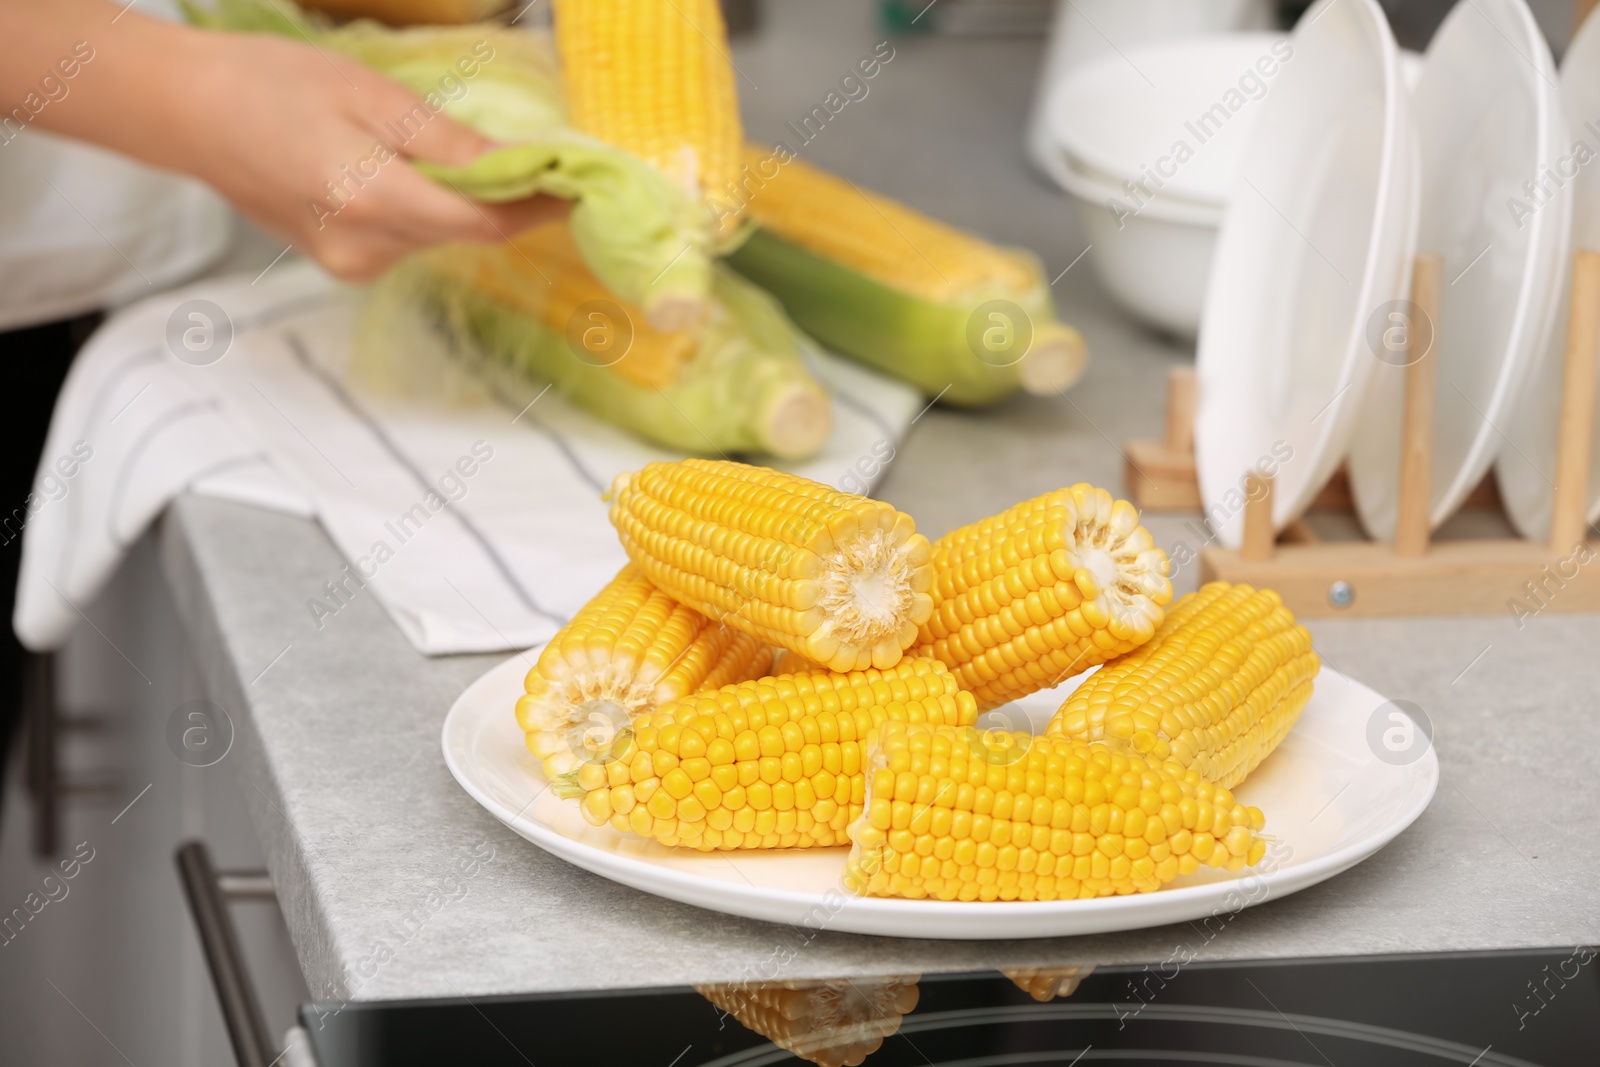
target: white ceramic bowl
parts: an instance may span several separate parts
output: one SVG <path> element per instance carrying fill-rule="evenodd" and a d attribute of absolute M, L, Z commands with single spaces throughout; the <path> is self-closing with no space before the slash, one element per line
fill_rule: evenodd
<path fill-rule="evenodd" d="M 1242 537 L 1245 477 L 1253 469 L 1275 476 L 1272 520 L 1279 529 L 1302 513 L 1345 455 L 1377 360 L 1366 347 L 1365 326 L 1375 307 L 1406 296 L 1416 239 L 1418 153 L 1397 51 L 1383 12 L 1373 0 L 1322 0 L 1304 14 L 1291 37 L 1294 53 L 1266 102 L 1217 243 L 1197 355 L 1196 455 L 1201 497 L 1221 543 L 1235 548 Z"/>
<path fill-rule="evenodd" d="M 1074 198 L 1093 250 L 1089 256 L 1110 294 L 1128 311 L 1158 328 L 1190 338 L 1197 332 L 1217 226 L 1269 88 L 1291 54 L 1286 38 L 1278 34 L 1240 33 L 1206 35 L 1140 46 L 1088 63 L 1065 79 L 1050 94 L 1047 111 L 1055 154 L 1052 172 Z M 1124 185 L 1129 181 L 1141 182 L 1149 195 Z"/>
<path fill-rule="evenodd" d="M 1292 46 L 1282 34 L 1225 32 L 1137 46 L 1084 63 L 1050 90 L 1044 108 L 1050 143 L 1046 169 L 1073 198 L 1092 250 L 1088 257 L 1110 294 L 1123 308 L 1150 325 L 1187 339 L 1198 333 L 1218 228 L 1272 83 L 1293 64 Z M 1404 52 L 1401 65 L 1411 83 L 1420 71 L 1421 57 Z M 1125 182 L 1143 179 L 1156 196 L 1132 197 Z M 1202 113 L 1237 104 L 1224 121 L 1218 111 L 1203 129 L 1195 124 Z M 1195 154 L 1177 166 L 1173 150 L 1181 139 Z M 1255 76 L 1245 92 L 1238 87 L 1246 74 Z"/>
<path fill-rule="evenodd" d="M 1057 151 L 1049 127 L 1050 96 L 1063 79 L 1082 66 L 1126 48 L 1154 41 L 1223 32 L 1269 28 L 1275 24 L 1276 4 L 1270 0 L 1056 0 L 1056 10 L 1027 126 L 1026 143 L 1031 160 L 1047 174 L 1059 180 Z"/>
<path fill-rule="evenodd" d="M 1222 211 L 1220 206 L 1197 205 L 1174 198 L 1153 200 L 1134 215 L 1114 206 L 1122 192 L 1117 187 L 1080 172 L 1063 158 L 1059 176 L 1074 202 L 1091 249 L 1088 256 L 1109 293 L 1124 308 L 1148 324 L 1182 337 L 1193 337 L 1197 331 Z"/>
<path fill-rule="evenodd" d="M 1256 121 L 1275 81 L 1293 61 L 1293 46 L 1282 34 L 1236 33 L 1207 35 L 1143 45 L 1092 62 L 1064 79 L 1050 97 L 1050 125 L 1056 144 L 1080 174 L 1091 170 L 1114 176 L 1118 186 L 1124 177 L 1146 181 L 1158 200 L 1173 197 L 1220 206 L 1228 200 Z"/>

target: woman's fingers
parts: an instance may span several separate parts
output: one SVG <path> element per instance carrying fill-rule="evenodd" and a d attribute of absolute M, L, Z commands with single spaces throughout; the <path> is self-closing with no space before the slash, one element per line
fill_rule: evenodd
<path fill-rule="evenodd" d="M 481 205 L 495 223 L 497 229 L 504 232 L 514 234 L 532 227 L 568 218 L 573 202 L 546 195 L 538 195 L 523 200 L 493 205 Z"/>
<path fill-rule="evenodd" d="M 564 216 L 568 204 L 550 197 L 537 196 L 509 204 L 491 204 L 474 201 L 456 188 L 426 178 L 405 162 L 396 159 L 381 169 L 377 178 L 347 203 L 345 211 L 351 224 L 379 226 L 419 242 L 486 241 L 506 239 L 537 223 Z"/>
<path fill-rule="evenodd" d="M 311 250 L 331 270 L 345 278 L 363 280 L 411 253 L 445 242 L 501 242 L 534 225 L 566 216 L 568 203 L 545 195 L 507 204 L 486 204 L 473 201 L 458 191 L 425 178 L 402 160 L 395 159 L 380 169 L 379 173 L 324 220 L 324 227 Z M 346 245 L 360 250 L 344 261 Z M 329 255 L 340 259 L 337 264 L 328 262 Z"/>
<path fill-rule="evenodd" d="M 397 85 L 410 99 L 409 105 L 399 101 L 387 101 L 391 110 L 401 110 L 405 121 L 385 120 L 378 134 L 388 133 L 404 156 L 454 167 L 465 167 L 483 152 L 494 146 L 492 141 L 442 112 L 432 112 L 423 101 Z"/>

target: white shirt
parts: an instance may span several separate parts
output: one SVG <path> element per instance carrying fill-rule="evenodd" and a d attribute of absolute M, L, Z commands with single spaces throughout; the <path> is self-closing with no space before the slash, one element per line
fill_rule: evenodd
<path fill-rule="evenodd" d="M 0 330 L 9 330 L 70 317 L 100 308 L 112 308 L 165 289 L 198 273 L 227 250 L 233 235 L 232 211 L 219 196 L 198 182 L 137 163 L 120 155 L 29 126 L 0 146 Z"/>
<path fill-rule="evenodd" d="M 55 321 L 100 309 L 112 309 L 160 291 L 196 275 L 226 252 L 233 239 L 233 213 L 224 200 L 201 183 L 144 165 L 111 152 L 41 130 L 36 122 L 0 132 L 0 331 Z M 146 0 L 140 11 L 165 19 L 179 18 L 172 0 Z M 44 107 L 71 107 L 74 84 L 69 77 L 54 80 L 56 91 L 66 89 L 66 96 Z M 7 112 L 23 101 L 5 101 Z"/>

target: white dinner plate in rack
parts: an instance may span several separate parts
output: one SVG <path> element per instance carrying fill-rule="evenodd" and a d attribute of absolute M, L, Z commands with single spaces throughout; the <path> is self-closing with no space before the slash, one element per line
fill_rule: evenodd
<path fill-rule="evenodd" d="M 1207 516 L 1223 544 L 1236 548 L 1242 536 L 1245 479 L 1252 469 L 1274 476 L 1273 521 L 1280 528 L 1301 514 L 1345 456 L 1376 361 L 1365 341 L 1366 322 L 1380 304 L 1406 296 L 1415 241 L 1416 151 L 1407 92 L 1395 44 L 1382 11 L 1373 0 L 1321 0 L 1303 15 L 1289 38 L 1294 57 L 1283 64 L 1256 126 L 1236 190 L 1222 221 L 1198 340 L 1195 445 L 1198 479 Z"/>
<path fill-rule="evenodd" d="M 1413 100 L 1420 164 L 1418 255 L 1437 254 L 1444 258 L 1440 313 L 1431 333 L 1438 362 L 1430 508 L 1431 526 L 1443 524 L 1484 477 L 1502 446 L 1506 423 L 1537 362 L 1545 354 L 1568 250 L 1571 185 L 1552 183 L 1541 204 L 1523 188 L 1569 147 L 1563 110 L 1550 51 L 1524 0 L 1475 0 L 1455 7 L 1432 40 Z M 1398 515 L 1401 422 L 1407 349 L 1379 344 L 1371 354 L 1379 361 L 1347 459 L 1355 507 L 1367 532 L 1377 540 L 1393 539 Z M 1368 344 L 1389 328 L 1381 322 L 1369 331 Z"/>
<path fill-rule="evenodd" d="M 1556 310 L 1541 356 L 1508 420 L 1502 424 L 1507 439 L 1496 463 L 1496 478 L 1507 512 L 1520 534 L 1539 541 L 1549 536 L 1555 490 L 1556 432 L 1560 405 L 1568 313 L 1571 253 L 1581 249 L 1600 251 L 1600 19 L 1590 17 L 1574 37 L 1563 57 L 1559 78 L 1564 110 L 1570 129 L 1550 158 L 1541 161 L 1572 196 L 1569 252 L 1552 284 Z M 1588 492 L 1590 522 L 1600 520 L 1600 432 L 1593 435 Z M 1539 212 L 1553 210 L 1555 205 L 1548 197 Z M 1518 199 L 1532 207 L 1535 203 L 1526 194 Z"/>
<path fill-rule="evenodd" d="M 1384 731 L 1408 733 L 1402 711 L 1375 692 L 1324 668 L 1307 709 L 1284 743 L 1235 792 L 1242 802 L 1263 808 L 1275 850 L 1261 869 L 1233 874 L 1207 869 L 1154 893 L 1075 901 L 971 903 L 855 898 L 840 885 L 848 850 L 841 848 L 709 854 L 661 845 L 584 822 L 576 803 L 550 792 L 539 763 L 527 751 L 513 711 L 528 665 L 519 655 L 493 668 L 462 693 L 447 715 L 442 734 L 443 755 L 453 776 L 472 797 L 515 832 L 556 857 L 635 889 L 715 911 L 792 925 L 825 920 L 829 930 L 918 938 L 971 939 L 1050 937 L 1150 927 L 1206 917 L 1219 909 L 1274 899 L 1332 877 L 1375 853 L 1415 820 L 1427 806 L 1438 783 L 1438 758 L 1420 733 L 1409 733 L 1409 763 L 1377 758 Z M 1036 732 L 1076 683 L 1027 698 L 1019 704 Z"/>

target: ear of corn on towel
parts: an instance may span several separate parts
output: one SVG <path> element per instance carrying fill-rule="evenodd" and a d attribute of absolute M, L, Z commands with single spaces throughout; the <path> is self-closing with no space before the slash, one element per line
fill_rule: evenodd
<path fill-rule="evenodd" d="M 772 298 L 724 266 L 715 266 L 707 314 L 689 328 L 659 331 L 640 313 L 616 301 L 583 264 L 570 226 L 555 222 L 493 245 L 454 245 L 413 257 L 373 286 L 356 351 L 364 379 L 376 386 L 435 391 L 435 381 L 402 382 L 395 355 L 410 346 L 419 310 L 447 337 L 445 352 L 492 375 L 543 381 L 578 405 L 665 448 L 709 455 L 753 452 L 788 459 L 810 458 L 827 442 L 833 413 L 828 395 L 809 368 L 816 363 L 815 345 L 795 329 Z"/>
<path fill-rule="evenodd" d="M 291 0 L 216 0 L 210 7 L 188 1 L 183 6 L 192 23 L 232 31 L 276 33 L 349 55 L 413 89 L 435 108 L 505 146 L 486 153 L 464 169 L 419 162 L 418 169 L 470 196 L 486 200 L 511 200 L 542 192 L 575 201 L 570 220 L 576 242 L 591 268 L 614 292 L 674 326 L 693 319 L 710 289 L 711 219 L 701 204 L 642 157 L 578 131 L 568 123 L 561 93 L 561 76 L 547 35 L 484 23 L 465 27 L 393 29 L 366 20 L 335 27 L 319 16 L 302 12 Z M 390 148 L 396 150 L 427 117 L 397 116 Z"/>
<path fill-rule="evenodd" d="M 26 522 L 15 628 L 29 648 L 59 646 L 134 541 L 174 496 L 190 491 L 317 517 L 347 562 L 285 594 L 301 613 L 288 621 L 284 641 L 315 639 L 320 627 L 373 624 L 370 601 L 381 606 L 421 652 L 435 654 L 531 647 L 549 638 L 606 584 L 626 561 L 601 498 L 614 476 L 671 457 L 525 381 L 492 401 L 468 378 L 455 404 L 407 402 L 371 393 L 343 376 L 356 315 L 355 298 L 312 266 L 286 259 L 253 283 L 251 275 L 207 282 L 143 301 L 112 316 L 77 358 L 55 412 L 39 475 L 38 508 Z M 832 436 L 820 455 L 792 469 L 827 483 L 863 488 L 873 481 L 857 463 L 881 442 L 894 443 L 923 403 L 911 389 L 825 355 L 816 363 L 821 377 L 860 403 L 839 406 Z M 224 355 L 204 366 L 178 360 L 184 332 L 201 329 L 192 300 L 209 301 L 216 338 L 232 330 Z M 64 494 L 57 461 L 80 449 Z"/>

